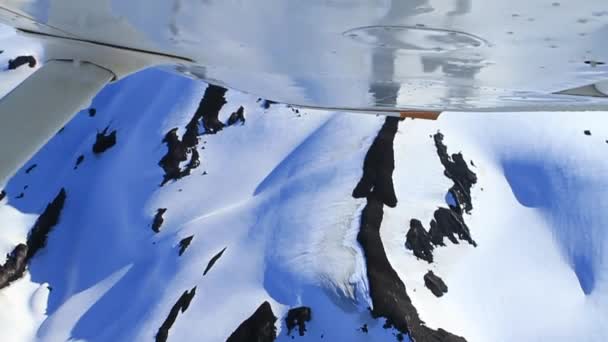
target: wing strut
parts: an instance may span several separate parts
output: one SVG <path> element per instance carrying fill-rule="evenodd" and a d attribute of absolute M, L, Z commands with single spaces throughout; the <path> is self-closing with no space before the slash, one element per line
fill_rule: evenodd
<path fill-rule="evenodd" d="M 70 61 L 60 61 L 54 60 L 46 63 L 32 75 L 11 92 L 0 100 L 0 186 L 4 185 L 8 178 L 26 162 L 64 125 L 80 110 L 89 106 L 92 99 L 102 88 L 114 78 L 114 73 L 90 63 L 77 63 Z"/>

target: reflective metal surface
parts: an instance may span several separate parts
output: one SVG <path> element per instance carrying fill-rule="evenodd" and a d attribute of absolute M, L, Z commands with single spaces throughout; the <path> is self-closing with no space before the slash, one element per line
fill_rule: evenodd
<path fill-rule="evenodd" d="M 13 26 L 49 33 L 180 56 L 196 61 L 173 68 L 191 76 L 226 85 L 277 101 L 319 107 L 364 109 L 495 110 L 608 109 L 608 99 L 551 94 L 608 79 L 608 1 L 602 0 L 529 1 L 525 0 L 255 0 L 0 0 L 0 17 Z M 16 20 L 5 10 L 18 14 L 20 18 Z"/>

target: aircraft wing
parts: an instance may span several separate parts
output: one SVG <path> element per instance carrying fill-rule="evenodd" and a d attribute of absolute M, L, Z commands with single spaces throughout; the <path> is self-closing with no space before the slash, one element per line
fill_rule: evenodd
<path fill-rule="evenodd" d="M 421 0 L 262 0 L 254 1 L 232 0 L 139 0 L 121 1 L 99 0 L 60 0 L 32 1 L 0 0 L 0 17 L 5 22 L 26 32 L 63 38 L 63 44 L 47 43 L 70 53 L 53 52 L 50 59 L 77 59 L 87 45 L 71 49 L 65 48 L 71 41 L 105 45 L 162 56 L 156 63 L 186 75 L 255 94 L 274 101 L 305 106 L 377 112 L 396 112 L 408 110 L 437 111 L 497 111 L 608 110 L 608 99 L 602 82 L 608 79 L 608 3 L 604 0 L 575 1 Z M 595 92 L 570 92 L 580 87 L 591 87 Z M 119 78 L 128 71 L 115 72 Z"/>

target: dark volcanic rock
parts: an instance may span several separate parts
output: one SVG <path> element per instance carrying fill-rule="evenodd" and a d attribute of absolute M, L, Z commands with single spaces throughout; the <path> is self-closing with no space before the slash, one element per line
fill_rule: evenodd
<path fill-rule="evenodd" d="M 394 158 L 393 141 L 398 128 L 399 118 L 387 117 L 385 122 L 366 155 L 363 168 L 363 176 L 353 191 L 353 197 L 358 198 L 364 198 L 370 196 L 373 191 L 374 197 L 381 201 L 389 207 L 395 207 L 397 204 L 397 200 L 393 185 L 392 174 L 394 170 Z"/>
<path fill-rule="evenodd" d="M 196 287 L 195 287 L 189 291 L 185 291 L 171 309 L 168 316 L 159 329 L 156 335 L 156 342 L 166 342 L 168 338 L 169 331 L 175 322 L 180 312 L 183 313 L 187 310 L 191 302 L 195 295 L 196 291 Z"/>
<path fill-rule="evenodd" d="M 237 123 L 245 124 L 244 107 L 240 106 L 237 111 L 232 113 L 229 118 L 227 122 L 227 126 L 231 126 Z"/>
<path fill-rule="evenodd" d="M 14 59 L 9 60 L 8 65 L 8 69 L 11 70 L 17 69 L 19 67 L 26 64 L 31 68 L 35 67 L 37 63 L 36 59 L 32 56 L 19 56 Z"/>
<path fill-rule="evenodd" d="M 80 155 L 77 159 L 74 167 L 75 171 L 84 160 L 85 159 L 84 155 Z"/>
<path fill-rule="evenodd" d="M 7 255 L 7 259 L 4 265 L 0 266 L 0 289 L 1 289 L 7 286 L 12 282 L 22 277 L 26 269 L 28 248 L 25 244 L 20 244 L 13 249 L 12 253 Z"/>
<path fill-rule="evenodd" d="M 91 150 L 96 154 L 100 154 L 112 147 L 116 144 L 116 130 L 112 131 L 111 133 L 107 134 L 109 127 L 106 127 L 101 133 L 97 133 L 95 142 Z"/>
<path fill-rule="evenodd" d="M 429 235 L 422 225 L 420 221 L 416 219 L 412 219 L 410 222 L 410 229 L 406 235 L 406 241 L 405 245 L 407 249 L 412 250 L 415 256 L 428 262 L 431 263 L 433 262 L 433 256 L 432 252 L 434 248 Z"/>
<path fill-rule="evenodd" d="M 434 271 L 429 271 L 424 277 L 425 286 L 437 297 L 441 297 L 448 292 L 448 288 L 444 281 L 439 277 L 432 272 Z"/>
<path fill-rule="evenodd" d="M 167 211 L 167 208 L 158 208 L 157 211 L 153 220 L 152 226 L 152 230 L 157 233 L 159 233 L 161 227 L 164 222 L 163 214 Z"/>
<path fill-rule="evenodd" d="M 180 140 L 177 134 L 178 128 L 172 128 L 165 136 L 162 142 L 166 143 L 168 151 L 166 155 L 159 161 L 159 165 L 165 172 L 164 178 L 161 186 L 172 180 L 176 180 L 182 177 L 182 172 L 180 167 L 180 163 L 188 159 L 186 146 Z"/>
<path fill-rule="evenodd" d="M 198 127 L 201 120 L 202 122 L 205 134 L 214 134 L 222 130 L 224 125 L 218 118 L 220 110 L 226 102 L 225 96 L 227 89 L 219 86 L 209 85 L 206 89 L 198 108 L 193 117 L 186 127 L 186 132 L 182 138 L 183 142 L 189 147 L 197 146 L 199 132 Z"/>
<path fill-rule="evenodd" d="M 455 236 L 456 235 L 458 239 L 466 241 L 475 247 L 477 246 L 476 242 L 472 239 L 468 226 L 466 225 L 462 216 L 457 210 L 444 208 L 438 208 L 434 214 L 434 218 L 431 222 L 429 234 L 434 245 L 444 246 L 443 237 L 447 237 L 452 243 L 458 244 L 458 241 Z"/>
<path fill-rule="evenodd" d="M 2 201 L 6 196 L 6 192 L 3 190 L 1 191 L 0 192 L 0 201 Z"/>
<path fill-rule="evenodd" d="M 66 200 L 67 194 L 63 188 L 51 203 L 47 205 L 47 207 L 37 220 L 28 235 L 27 242 L 27 262 L 41 249 L 45 247 L 48 235 L 54 227 L 58 224 L 60 216 Z"/>
<path fill-rule="evenodd" d="M 406 291 L 406 287 L 392 267 L 386 255 L 380 235 L 384 204 L 391 205 L 396 205 L 397 201 L 393 187 L 392 176 L 394 165 L 394 154 L 392 144 L 397 131 L 398 119 L 389 117 L 370 148 L 364 164 L 364 175 L 353 193 L 354 197 L 367 197 L 367 203 L 361 215 L 360 230 L 357 236 L 357 241 L 361 244 L 366 260 L 370 296 L 373 304 L 372 314 L 374 318 L 384 317 L 386 321 L 385 328 L 393 327 L 400 332 L 399 336 L 403 339 L 403 334 L 409 334 L 414 342 L 439 342 L 466 341 L 462 338 L 446 332 L 440 329 L 436 331 L 425 326 L 421 320 Z"/>
<path fill-rule="evenodd" d="M 306 322 L 310 322 L 312 318 L 311 313 L 311 309 L 308 307 L 297 307 L 299 308 L 290 309 L 287 316 L 285 320 L 288 330 L 287 334 L 291 335 L 292 330 L 297 326 L 298 330 L 300 336 L 304 336 L 306 331 Z"/>
<path fill-rule="evenodd" d="M 585 135 L 590 136 L 592 135 L 590 130 L 585 130 L 584 133 Z"/>
<path fill-rule="evenodd" d="M 211 269 L 214 265 L 219 259 L 223 254 L 227 248 L 226 246 L 224 249 L 220 251 L 220 252 L 210 259 L 207 266 L 204 271 L 203 276 L 205 276 Z"/>
<path fill-rule="evenodd" d="M 276 330 L 275 323 L 277 319 L 274 315 L 271 307 L 268 302 L 264 302 L 253 314 L 253 315 L 243 322 L 230 336 L 227 340 L 227 342 L 271 342 L 276 340 Z"/>
<path fill-rule="evenodd" d="M 95 108 L 90 108 L 88 111 L 88 113 L 90 117 L 94 117 L 95 116 L 97 112 Z"/>
<path fill-rule="evenodd" d="M 37 167 L 37 164 L 34 164 L 32 165 L 25 170 L 25 173 L 28 174 L 32 171 Z"/>
<path fill-rule="evenodd" d="M 277 104 L 277 102 L 269 100 L 262 100 L 262 108 L 267 109 L 269 109 L 272 105 Z"/>
<path fill-rule="evenodd" d="M 468 213 L 473 209 L 470 192 L 471 188 L 477 181 L 477 176 L 469 168 L 461 153 L 454 154 L 450 157 L 447 151 L 447 147 L 443 143 L 444 136 L 440 133 L 435 133 L 434 139 L 438 155 L 442 164 L 445 169 L 444 174 L 454 182 L 454 186 L 449 190 L 455 200 L 456 200 L 458 207 Z"/>
<path fill-rule="evenodd" d="M 190 236 L 183 239 L 179 242 L 179 256 L 182 256 L 186 249 L 188 248 L 192 241 L 194 236 Z"/>

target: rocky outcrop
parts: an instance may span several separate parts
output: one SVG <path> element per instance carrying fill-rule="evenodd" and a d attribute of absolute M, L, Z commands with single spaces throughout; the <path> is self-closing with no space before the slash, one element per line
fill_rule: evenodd
<path fill-rule="evenodd" d="M 440 208 L 435 211 L 433 220 L 431 221 L 429 234 L 433 243 L 438 246 L 445 246 L 443 239 L 446 236 L 453 244 L 459 244 L 458 240 L 463 240 L 476 247 L 477 246 L 476 242 L 472 239 L 470 231 L 467 225 L 466 225 L 462 216 L 457 210 L 444 208 Z"/>
<path fill-rule="evenodd" d="M 114 130 L 108 134 L 109 127 L 106 127 L 103 131 L 96 134 L 96 140 L 92 148 L 93 154 L 100 154 L 106 151 L 115 145 L 117 140 L 116 135 L 117 131 Z"/>
<path fill-rule="evenodd" d="M 447 151 L 447 146 L 443 144 L 444 135 L 438 132 L 434 135 L 434 139 L 438 155 L 442 164 L 445 169 L 443 173 L 455 183 L 449 191 L 457 203 L 457 207 L 462 209 L 468 213 L 473 209 L 470 192 L 472 187 L 477 181 L 477 176 L 469 168 L 461 153 L 449 155 Z"/>
<path fill-rule="evenodd" d="M 297 307 L 299 308 L 290 309 L 285 320 L 286 325 L 288 329 L 287 335 L 291 335 L 293 328 L 294 330 L 297 325 L 298 329 L 299 336 L 304 336 L 306 331 L 306 323 L 312 320 L 312 316 L 310 307 Z"/>
<path fill-rule="evenodd" d="M 90 108 L 88 111 L 89 118 L 90 117 L 94 117 L 96 115 L 97 111 L 95 108 Z"/>
<path fill-rule="evenodd" d="M 430 263 L 434 262 L 433 261 L 433 251 L 434 247 L 431 242 L 431 239 L 429 235 L 422 225 L 420 221 L 416 219 L 412 219 L 410 222 L 410 229 L 406 236 L 406 248 L 413 251 L 414 255 L 418 258 L 422 259 Z"/>
<path fill-rule="evenodd" d="M 78 168 L 82 162 L 84 162 L 85 157 L 83 156 L 85 155 L 81 155 L 77 158 L 74 168 L 74 170 L 78 169 Z"/>
<path fill-rule="evenodd" d="M 163 141 L 167 146 L 167 154 L 159 161 L 159 165 L 165 172 L 161 186 L 172 180 L 177 180 L 189 175 L 195 169 L 200 166 L 200 156 L 197 148 L 199 141 L 199 127 L 202 122 L 204 130 L 203 134 L 214 134 L 222 130 L 225 125 L 218 118 L 220 110 L 226 102 L 225 97 L 227 89 L 219 86 L 209 85 L 205 91 L 204 95 L 196 111 L 191 119 L 186 126 L 186 130 L 181 139 L 177 134 L 178 128 L 174 128 L 165 134 Z M 188 164 L 182 169 L 180 163 L 189 160 Z M 234 120 L 239 120 L 238 113 Z M 244 115 L 242 119 L 244 123 Z"/>
<path fill-rule="evenodd" d="M 29 233 L 27 240 L 27 261 L 29 261 L 38 251 L 46 246 L 46 242 L 49 234 L 55 226 L 59 223 L 59 219 L 67 197 L 66 191 L 62 188 L 59 193 L 52 202 L 48 204 L 44 211 L 37 220 Z"/>
<path fill-rule="evenodd" d="M 366 260 L 367 275 L 369 283 L 369 291 L 373 306 L 371 312 L 374 318 L 384 317 L 386 321 L 385 328 L 394 328 L 399 331 L 398 338 L 404 339 L 402 334 L 409 334 L 412 340 L 418 342 L 446 342 L 465 341 L 463 338 L 441 330 L 434 330 L 425 326 L 407 293 L 405 285 L 391 265 L 386 255 L 380 234 L 384 205 L 395 206 L 397 201 L 393 187 L 392 176 L 394 165 L 393 141 L 398 127 L 398 119 L 388 117 L 366 156 L 364 164 L 364 173 L 361 180 L 353 193 L 353 197 L 367 197 L 367 203 L 362 212 L 360 224 L 360 230 L 357 236 L 357 240 L 362 247 Z"/>
<path fill-rule="evenodd" d="M 32 171 L 37 167 L 37 164 L 32 164 L 32 165 L 28 167 L 25 171 L 26 174 L 28 174 Z"/>
<path fill-rule="evenodd" d="M 196 291 L 196 287 L 195 287 L 189 291 L 185 291 L 171 309 L 168 316 L 159 329 L 157 333 L 155 338 L 156 342 L 166 342 L 169 336 L 169 332 L 171 328 L 175 322 L 180 312 L 183 313 L 187 310 L 191 302 L 195 295 Z"/>
<path fill-rule="evenodd" d="M 433 271 L 429 271 L 425 274 L 424 279 L 425 286 L 437 297 L 441 297 L 448 292 L 448 288 L 444 281 L 439 277 L 435 275 Z"/>
<path fill-rule="evenodd" d="M 237 111 L 232 113 L 229 118 L 226 125 L 229 126 L 236 125 L 234 124 L 240 123 L 241 125 L 245 124 L 244 107 L 240 106 Z"/>
<path fill-rule="evenodd" d="M 353 191 L 353 197 L 358 198 L 365 198 L 372 195 L 383 203 L 390 207 L 395 207 L 397 204 L 397 200 L 393 185 L 392 174 L 394 170 L 394 159 L 393 140 L 398 128 L 399 118 L 388 117 L 384 124 L 371 146 L 365 158 L 363 168 L 363 176 Z"/>
<path fill-rule="evenodd" d="M 13 70 L 19 68 L 19 67 L 27 64 L 31 69 L 37 65 L 37 61 L 36 60 L 33 56 L 29 55 L 30 56 L 19 56 L 14 59 L 10 59 L 8 63 L 8 70 Z"/>
<path fill-rule="evenodd" d="M 20 244 L 16 247 L 15 247 L 11 253 L 7 255 L 7 259 L 4 265 L 0 265 L 0 289 L 1 289 L 7 286 L 12 282 L 22 277 L 26 269 L 28 248 L 26 244 Z"/>
<path fill-rule="evenodd" d="M 20 244 L 15 247 L 11 253 L 7 255 L 7 259 L 4 265 L 0 266 L 0 289 L 9 285 L 13 282 L 22 277 L 29 262 L 39 250 L 45 247 L 48 235 L 59 222 L 60 215 L 65 203 L 67 196 L 65 190 L 61 190 L 54 200 L 50 203 L 39 217 L 30 231 L 27 240 L 26 244 Z"/>
<path fill-rule="evenodd" d="M 276 340 L 276 330 L 275 323 L 277 319 L 274 314 L 270 305 L 268 302 L 265 302 L 227 338 L 227 342 L 271 342 Z"/>
<path fill-rule="evenodd" d="M 179 243 L 179 256 L 182 256 L 191 243 L 194 237 L 193 235 L 182 239 Z"/>
<path fill-rule="evenodd" d="M 152 225 L 152 229 L 155 233 L 159 233 L 163 223 L 164 223 L 164 219 L 163 215 L 167 212 L 167 208 L 159 208 L 156 213 L 154 217 Z"/>
<path fill-rule="evenodd" d="M 203 276 L 205 276 L 211 269 L 223 254 L 227 248 L 226 246 L 225 248 L 220 251 L 220 252 L 210 259 L 210 260 L 204 271 Z"/>

